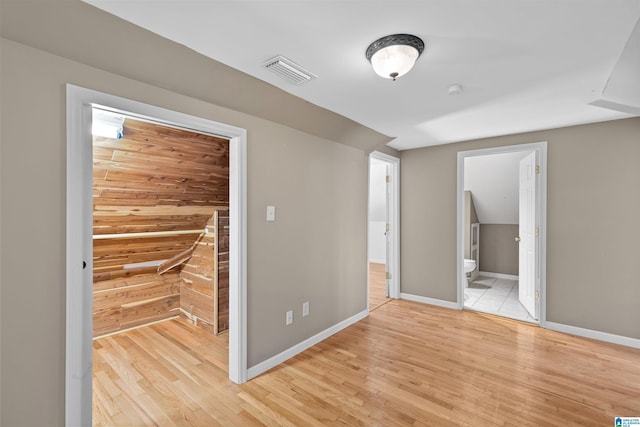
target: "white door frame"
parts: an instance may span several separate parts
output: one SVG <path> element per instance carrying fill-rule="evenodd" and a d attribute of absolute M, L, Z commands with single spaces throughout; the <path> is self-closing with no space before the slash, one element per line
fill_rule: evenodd
<path fill-rule="evenodd" d="M 457 153 L 457 252 L 457 304 L 459 309 L 464 309 L 464 292 L 465 278 L 463 273 L 464 251 L 464 158 L 471 157 L 529 151 L 535 151 L 540 167 L 540 172 L 537 176 L 536 213 L 536 222 L 540 231 L 536 260 L 536 289 L 539 293 L 539 323 L 541 327 L 546 327 L 546 215 L 547 189 L 547 141 L 541 142 L 463 151 Z"/>
<path fill-rule="evenodd" d="M 230 269 L 229 370 L 229 379 L 237 384 L 247 381 L 246 281 L 247 275 L 247 235 L 246 188 L 247 182 L 246 149 L 247 141 L 246 130 L 177 112 L 67 84 L 67 114 L 66 269 L 66 314 L 65 425 L 70 426 L 83 426 L 92 424 L 92 267 L 92 178 L 93 164 L 92 160 L 91 111 L 94 105 L 176 127 L 222 136 L 230 140 Z"/>
<path fill-rule="evenodd" d="M 400 179 L 400 159 L 377 151 L 369 153 L 369 159 L 376 159 L 385 162 L 389 165 L 390 186 L 389 187 L 389 209 L 388 220 L 391 236 L 389 240 L 388 257 L 386 261 L 386 271 L 390 273 L 389 286 L 389 298 L 400 298 L 400 207 L 399 203 Z M 368 299 L 369 288 L 367 285 L 367 305 Z M 368 185 L 370 185 L 370 167 L 369 170 L 369 176 Z M 369 221 L 366 222 L 368 227 Z"/>

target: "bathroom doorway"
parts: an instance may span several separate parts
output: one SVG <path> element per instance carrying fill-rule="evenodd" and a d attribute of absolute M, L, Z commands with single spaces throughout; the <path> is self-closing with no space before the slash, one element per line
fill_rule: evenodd
<path fill-rule="evenodd" d="M 398 298 L 399 294 L 399 254 L 398 250 L 399 236 L 399 159 L 379 152 L 372 152 L 369 157 L 368 212 L 368 257 L 367 261 L 368 293 L 368 307 L 370 311 L 380 307 L 388 302 L 392 298 Z"/>
<path fill-rule="evenodd" d="M 535 323 L 544 321 L 545 305 L 544 293 L 545 249 L 546 161 L 546 143 L 537 143 L 462 152 L 458 153 L 458 299 L 459 307 Z"/>

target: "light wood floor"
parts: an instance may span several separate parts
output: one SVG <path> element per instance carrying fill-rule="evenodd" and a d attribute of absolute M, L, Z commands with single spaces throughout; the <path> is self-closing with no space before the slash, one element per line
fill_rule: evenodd
<path fill-rule="evenodd" d="M 614 416 L 640 416 L 640 350 L 585 339 L 542 329 L 536 326 L 476 312 L 452 310 L 394 299 L 371 313 L 368 317 L 246 384 L 236 385 L 227 380 L 227 334 L 215 338 L 179 319 L 168 321 L 94 341 L 94 424 L 114 426 L 154 425 L 235 426 L 269 425 L 274 426 L 378 425 L 389 426 L 485 426 L 506 425 L 529 426 L 612 426 Z"/>
<path fill-rule="evenodd" d="M 375 263 L 369 263 L 369 310 L 374 310 L 392 299 L 387 298 L 386 283 L 385 264 Z"/>

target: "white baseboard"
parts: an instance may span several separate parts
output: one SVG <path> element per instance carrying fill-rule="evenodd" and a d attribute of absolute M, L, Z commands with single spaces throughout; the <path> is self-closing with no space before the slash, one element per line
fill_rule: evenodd
<path fill-rule="evenodd" d="M 428 304 L 447 308 L 459 310 L 460 308 L 457 302 L 453 302 L 437 299 L 430 298 L 416 295 L 404 293 L 400 293 L 400 298 L 406 300 Z"/>
<path fill-rule="evenodd" d="M 386 260 L 384 259 L 369 259 L 369 263 L 384 264 L 386 264 Z"/>
<path fill-rule="evenodd" d="M 486 272 L 480 271 L 479 274 L 486 277 L 503 279 L 512 280 L 519 280 L 519 276 L 517 275 L 513 275 L 498 273 Z"/>
<path fill-rule="evenodd" d="M 583 337 L 607 342 L 640 349 L 640 339 L 622 336 L 599 331 L 592 330 L 568 325 L 548 321 L 544 323 L 544 327 L 548 329 L 569 334 Z"/>
<path fill-rule="evenodd" d="M 264 361 L 252 367 L 247 370 L 247 380 L 254 378 L 261 374 L 291 358 L 345 328 L 354 324 L 368 316 L 369 310 L 364 310 L 315 335 Z"/>

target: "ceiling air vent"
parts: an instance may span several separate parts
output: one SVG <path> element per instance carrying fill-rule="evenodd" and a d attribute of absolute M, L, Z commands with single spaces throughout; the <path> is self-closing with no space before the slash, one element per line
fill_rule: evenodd
<path fill-rule="evenodd" d="M 317 76 L 290 60 L 282 56 L 277 56 L 264 63 L 264 67 L 273 72 L 280 75 L 291 82 L 298 85 L 309 81 L 317 77 Z"/>

